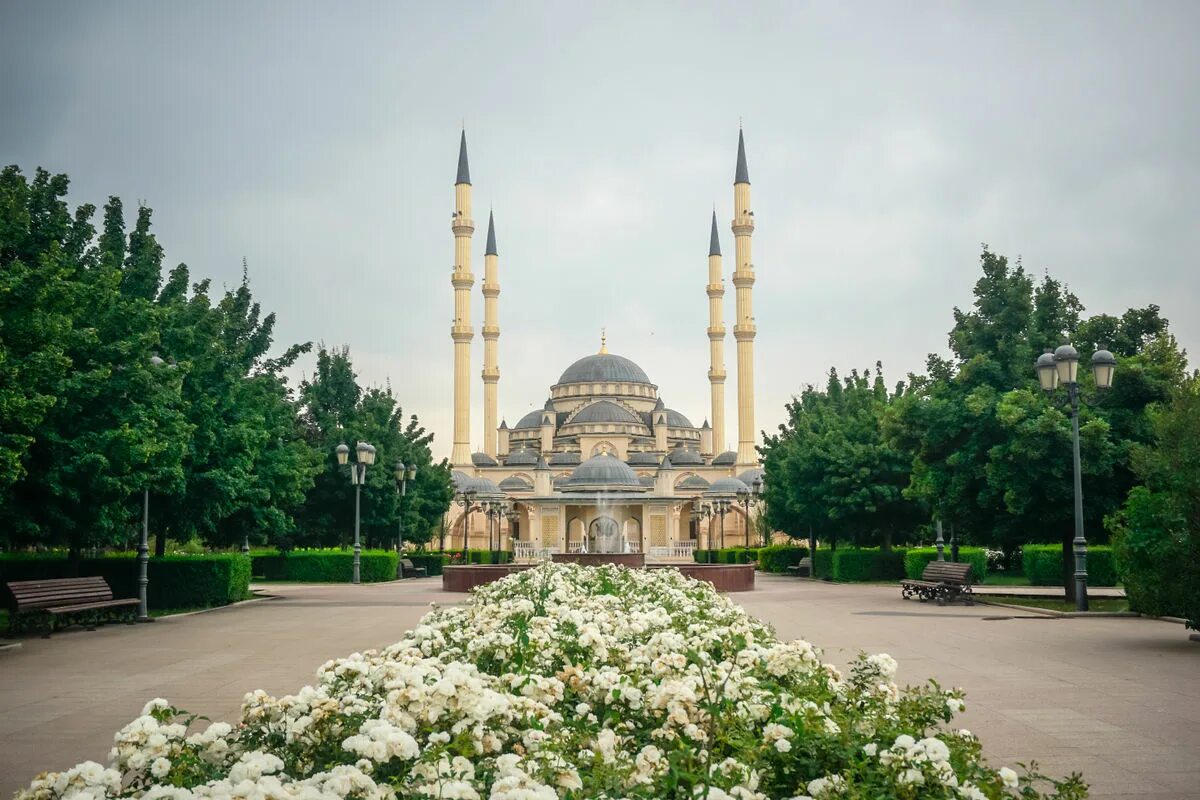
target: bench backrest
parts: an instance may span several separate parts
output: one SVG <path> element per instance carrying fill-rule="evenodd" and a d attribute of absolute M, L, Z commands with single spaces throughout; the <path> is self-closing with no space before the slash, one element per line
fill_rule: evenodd
<path fill-rule="evenodd" d="M 399 560 L 401 564 L 404 569 L 415 569 L 415 566 L 412 561 L 408 558 L 403 558 Z"/>
<path fill-rule="evenodd" d="M 961 584 L 970 584 L 971 563 L 961 562 L 946 562 L 930 561 L 925 568 L 921 580 L 928 582 L 939 582 Z"/>
<path fill-rule="evenodd" d="M 13 611 L 22 611 L 59 606 L 111 601 L 113 597 L 113 592 L 103 577 L 98 576 L 89 577 L 8 582 L 7 586 L 13 602 Z"/>
<path fill-rule="evenodd" d="M 802 568 L 810 568 L 812 565 L 812 561 L 811 557 L 804 557 L 798 562 L 798 566 Z"/>

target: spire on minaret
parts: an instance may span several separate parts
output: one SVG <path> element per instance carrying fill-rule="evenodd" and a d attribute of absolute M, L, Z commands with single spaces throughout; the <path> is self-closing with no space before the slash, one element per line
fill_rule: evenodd
<path fill-rule="evenodd" d="M 743 132 L 739 127 L 739 138 L 736 170 L 735 177 L 735 184 L 741 183 L 750 184 L 745 151 Z M 463 148 L 462 164 L 465 164 L 465 137 Z M 465 168 L 460 166 L 460 173 Z"/>
<path fill-rule="evenodd" d="M 496 243 L 494 225 L 493 211 L 489 210 L 489 218 L 487 240 L 485 252 L 485 256 L 492 255 L 498 255 L 496 247 Z M 714 215 L 714 226 L 715 224 L 715 213 Z M 715 227 L 714 234 L 715 236 Z"/>
<path fill-rule="evenodd" d="M 709 256 L 721 256 L 720 243 L 718 233 L 716 213 L 714 208 L 712 219 L 710 238 L 710 247 Z"/>
<path fill-rule="evenodd" d="M 467 147 L 464 128 L 461 135 L 460 146 L 456 184 L 471 184 L 468 164 Z"/>
<path fill-rule="evenodd" d="M 608 352 L 606 344 L 606 328 L 602 328 L 601 347 L 598 354 L 607 354 Z"/>

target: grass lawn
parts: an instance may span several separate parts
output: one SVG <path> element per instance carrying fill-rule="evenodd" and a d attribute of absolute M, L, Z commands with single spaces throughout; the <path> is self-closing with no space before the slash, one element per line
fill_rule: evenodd
<path fill-rule="evenodd" d="M 1074 603 L 1069 603 L 1057 598 L 1035 598 L 989 595 L 979 598 L 986 601 L 1066 612 L 1072 612 L 1076 610 Z M 1127 598 L 1089 597 L 1089 610 L 1096 612 L 1122 612 L 1129 611 Z"/>

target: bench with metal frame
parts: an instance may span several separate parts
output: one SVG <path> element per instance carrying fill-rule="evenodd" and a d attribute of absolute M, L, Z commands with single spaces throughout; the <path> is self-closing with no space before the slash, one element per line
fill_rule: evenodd
<path fill-rule="evenodd" d="M 812 561 L 811 557 L 803 557 L 797 564 L 788 566 L 787 569 L 799 576 L 812 577 Z"/>
<path fill-rule="evenodd" d="M 139 604 L 138 598 L 115 599 L 111 588 L 102 576 L 7 582 L 10 613 L 9 636 L 28 630 L 41 630 L 45 639 L 55 630 L 70 624 L 80 624 L 93 631 L 96 625 L 118 620 L 132 624 Z"/>
<path fill-rule="evenodd" d="M 399 562 L 401 578 L 416 577 L 425 577 L 427 573 L 426 567 L 417 567 L 409 558 L 401 558 Z"/>
<path fill-rule="evenodd" d="M 973 606 L 973 597 L 970 577 L 971 563 L 930 561 L 926 566 L 920 580 L 906 579 L 901 581 L 902 597 L 907 600 L 916 597 L 923 603 L 933 599 L 940 605 L 960 599 Z"/>

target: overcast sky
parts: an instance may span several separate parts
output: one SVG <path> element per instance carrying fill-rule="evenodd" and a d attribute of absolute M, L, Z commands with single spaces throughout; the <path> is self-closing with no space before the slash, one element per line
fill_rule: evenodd
<path fill-rule="evenodd" d="M 70 174 L 73 202 L 103 203 L 109 193 L 150 204 L 169 266 L 181 261 L 219 286 L 237 284 L 245 256 L 255 297 L 278 315 L 277 346 L 305 340 L 348 346 L 364 382 L 390 383 L 404 405 L 436 433 L 435 454 L 449 454 L 452 414 L 452 236 L 449 227 L 460 124 L 466 123 L 476 217 L 474 324 L 482 322 L 482 258 L 488 206 L 495 205 L 500 262 L 500 411 L 510 424 L 542 401 L 567 364 L 598 349 L 601 326 L 607 326 L 610 351 L 635 359 L 658 385 L 666 402 L 699 424 L 709 413 L 706 278 L 710 212 L 716 203 L 728 274 L 732 269 L 732 185 L 739 118 L 744 123 L 753 193 L 758 427 L 774 430 L 792 393 L 827 373 L 883 361 L 889 383 L 922 366 L 927 352 L 945 352 L 952 305 L 970 305 L 981 243 L 1067 281 L 1092 314 L 1158 302 L 1183 347 L 1200 349 L 1200 165 L 1200 3 L 569 3 L 563 4 L 52 3 L 7 1 L 0 8 L 0 161 Z M 482 339 L 476 334 L 472 366 L 472 446 L 482 442 Z M 731 333 L 726 347 L 728 436 L 736 438 L 736 359 Z M 734 288 L 727 280 L 726 323 L 732 329 Z"/>

